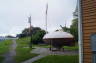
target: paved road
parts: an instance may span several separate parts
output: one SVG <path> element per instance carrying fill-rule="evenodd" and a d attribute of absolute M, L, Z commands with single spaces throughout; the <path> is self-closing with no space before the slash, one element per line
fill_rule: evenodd
<path fill-rule="evenodd" d="M 4 63 L 15 63 L 15 61 L 13 57 L 14 56 L 16 55 L 16 51 L 15 51 L 17 44 L 16 45 L 16 40 L 12 40 L 13 43 L 10 47 L 10 48 L 9 52 L 4 55 L 5 59 L 3 62 Z"/>
<path fill-rule="evenodd" d="M 21 63 L 31 63 L 40 59 L 48 55 L 46 54 L 41 54 L 33 58 L 31 58 Z"/>

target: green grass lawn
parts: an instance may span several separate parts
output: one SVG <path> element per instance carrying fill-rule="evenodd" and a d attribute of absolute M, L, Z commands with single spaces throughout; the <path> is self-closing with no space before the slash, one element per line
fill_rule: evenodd
<path fill-rule="evenodd" d="M 18 39 L 16 40 L 18 47 L 17 45 L 16 52 L 16 56 L 15 57 L 16 63 L 20 63 L 21 62 L 29 59 L 38 55 L 39 54 L 34 54 L 29 52 L 33 49 L 30 49 L 29 46 L 29 40 L 28 42 L 29 38 L 20 38 L 22 39 Z"/>
<path fill-rule="evenodd" d="M 9 48 L 12 43 L 12 41 L 10 40 L 5 40 L 1 42 L 0 41 L 0 62 L 2 62 L 4 58 L 5 57 L 1 56 L 2 55 L 9 51 Z"/>
<path fill-rule="evenodd" d="M 79 63 L 78 55 L 71 56 L 67 56 L 66 54 L 66 56 L 62 55 L 50 55 L 46 57 L 45 57 L 34 62 L 32 63 Z"/>
<path fill-rule="evenodd" d="M 24 38 L 22 38 L 17 40 L 18 44 L 19 43 L 23 43 L 19 45 L 21 45 L 27 47 L 25 46 L 29 47 L 30 38 L 28 37 Z M 64 46 L 63 48 L 67 50 L 74 50 L 72 51 L 77 50 L 80 48 L 77 46 Z M 33 48 L 36 47 L 41 47 L 46 48 L 50 48 L 50 45 L 44 44 L 46 45 L 39 45 L 41 44 L 35 45 L 33 43 Z M 18 42 L 18 41 L 19 41 L 20 42 Z"/>
<path fill-rule="evenodd" d="M 29 46 L 30 38 L 28 37 L 24 37 L 26 38 L 20 38 L 16 40 L 17 43 L 20 48 L 20 46 L 23 47 L 28 47 Z"/>
<path fill-rule="evenodd" d="M 79 49 L 79 47 L 77 46 L 64 46 L 63 48 L 67 50 L 74 51 Z M 50 48 L 50 45 L 32 45 L 35 47 L 41 47 L 46 48 Z"/>
<path fill-rule="evenodd" d="M 5 40 L 1 42 L 0 43 L 0 55 L 4 54 L 5 53 L 9 50 L 9 46 L 13 43 L 12 42 L 11 40 Z"/>
<path fill-rule="evenodd" d="M 16 52 L 17 50 L 15 58 L 16 62 L 17 63 L 19 63 L 26 60 L 31 58 L 37 56 L 37 54 L 30 53 L 31 49 L 29 48 L 27 48 L 17 47 Z"/>
<path fill-rule="evenodd" d="M 17 55 L 15 56 L 16 62 L 17 63 L 19 63 L 26 60 L 31 58 L 37 56 L 37 54 L 30 53 L 31 50 L 33 50 L 29 48 L 29 41 L 30 43 L 29 39 L 30 40 L 27 36 L 27 38 L 23 38 L 15 40 L 17 41 L 17 45 L 18 45 L 16 49 L 16 51 Z M 78 55 L 71 56 L 67 56 L 61 55 L 62 56 L 58 55 L 50 55 L 48 56 L 43 58 L 33 63 L 78 63 Z M 65 49 L 70 50 L 78 50 L 78 46 L 68 47 L 70 46 L 64 46 Z M 48 48 L 51 46 L 49 45 L 33 45 L 33 49 L 35 47 L 41 47 Z"/>
<path fill-rule="evenodd" d="M 74 51 L 79 49 L 79 47 L 77 46 L 64 46 L 63 48 L 67 50 L 73 50 Z"/>
<path fill-rule="evenodd" d="M 50 45 L 44 44 L 36 44 L 38 45 L 33 44 L 33 47 L 39 47 L 46 48 L 50 48 Z"/>
<path fill-rule="evenodd" d="M 1 63 L 4 59 L 4 57 L 2 56 L 0 56 L 0 61 Z"/>

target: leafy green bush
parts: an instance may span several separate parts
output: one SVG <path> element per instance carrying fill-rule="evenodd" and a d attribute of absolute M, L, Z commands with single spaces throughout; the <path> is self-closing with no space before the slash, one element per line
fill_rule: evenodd
<path fill-rule="evenodd" d="M 37 31 L 32 37 L 32 42 L 35 44 L 42 43 L 44 41 L 42 39 L 46 32 L 43 30 L 39 30 L 41 31 Z"/>

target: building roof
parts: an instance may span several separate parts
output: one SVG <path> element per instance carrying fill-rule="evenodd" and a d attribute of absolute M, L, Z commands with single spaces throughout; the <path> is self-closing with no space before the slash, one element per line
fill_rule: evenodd
<path fill-rule="evenodd" d="M 69 33 L 61 31 L 56 31 L 58 32 L 53 32 L 46 34 L 43 38 L 43 39 L 54 38 L 73 38 L 73 35 Z"/>

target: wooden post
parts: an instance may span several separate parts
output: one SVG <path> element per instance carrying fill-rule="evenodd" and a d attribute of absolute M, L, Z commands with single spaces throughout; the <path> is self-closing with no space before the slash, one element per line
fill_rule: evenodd
<path fill-rule="evenodd" d="M 32 16 L 28 17 L 29 26 L 30 26 L 29 30 L 30 36 L 30 42 L 29 47 L 32 48 L 32 31 L 31 33 L 32 29 L 31 22 L 31 17 Z"/>
<path fill-rule="evenodd" d="M 50 52 L 51 50 L 51 39 L 50 41 Z"/>

